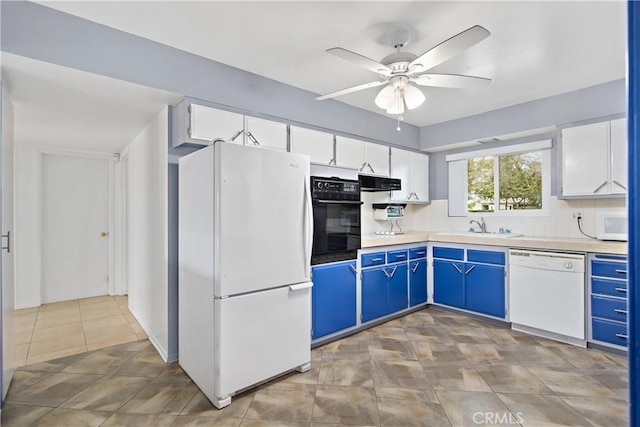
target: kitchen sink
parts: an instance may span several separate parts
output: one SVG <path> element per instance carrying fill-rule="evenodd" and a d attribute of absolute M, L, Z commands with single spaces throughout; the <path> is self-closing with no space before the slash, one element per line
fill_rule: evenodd
<path fill-rule="evenodd" d="M 449 232 L 439 232 L 435 234 L 439 235 L 460 236 L 465 236 L 485 238 L 512 238 L 522 236 L 522 234 L 518 233 L 507 233 L 487 232 L 481 233 L 483 232 L 458 231 L 453 231 Z"/>

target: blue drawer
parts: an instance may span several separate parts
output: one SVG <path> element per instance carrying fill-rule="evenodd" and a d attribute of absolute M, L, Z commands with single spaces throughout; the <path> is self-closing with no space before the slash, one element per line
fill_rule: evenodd
<path fill-rule="evenodd" d="M 591 278 L 591 285 L 592 293 L 603 294 L 623 298 L 627 298 L 627 281 L 618 281 L 596 278 Z"/>
<path fill-rule="evenodd" d="M 378 252 L 374 253 L 363 254 L 361 257 L 361 267 L 366 267 L 385 264 L 385 252 Z"/>
<path fill-rule="evenodd" d="M 394 250 L 396 251 L 391 251 L 387 252 L 387 263 L 390 263 L 406 261 L 408 260 L 408 251 L 406 250 Z"/>
<path fill-rule="evenodd" d="M 460 260 L 460 261 L 464 260 L 464 249 L 456 248 L 433 247 L 433 258 L 441 258 L 455 260 Z"/>
<path fill-rule="evenodd" d="M 409 255 L 410 259 L 426 258 L 427 253 L 427 249 L 426 246 L 424 247 L 411 248 L 409 251 Z"/>
<path fill-rule="evenodd" d="M 625 263 L 611 262 L 595 260 L 592 260 L 591 265 L 591 270 L 592 276 L 601 276 L 614 278 L 621 279 L 627 279 L 627 264 Z"/>
<path fill-rule="evenodd" d="M 467 262 L 475 262 L 501 265 L 505 265 L 505 253 L 501 252 L 486 251 L 480 250 L 473 250 L 469 249 L 467 252 Z"/>
<path fill-rule="evenodd" d="M 602 317 L 608 319 L 626 322 L 627 318 L 627 304 L 626 300 L 617 299 L 592 295 L 591 298 L 591 313 L 593 317 Z"/>
<path fill-rule="evenodd" d="M 626 324 L 598 319 L 592 319 L 592 339 L 622 346 L 627 346 L 627 328 Z"/>

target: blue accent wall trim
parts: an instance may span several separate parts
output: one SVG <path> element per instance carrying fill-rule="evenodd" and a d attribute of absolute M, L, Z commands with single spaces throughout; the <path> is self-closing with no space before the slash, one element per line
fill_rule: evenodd
<path fill-rule="evenodd" d="M 394 145 L 417 149 L 419 142 L 419 127 L 404 123 L 401 132 L 396 131 L 397 124 L 393 118 L 351 106 L 337 100 L 315 101 L 316 94 L 159 43 L 37 4 L 24 1 L 0 1 L 1 51 L 119 79 L 246 111 L 264 114 L 290 121 L 332 130 L 347 136 L 361 137 Z"/>
<path fill-rule="evenodd" d="M 628 149 L 629 157 L 628 161 L 629 181 L 628 201 L 629 217 L 629 264 L 628 268 L 629 290 L 628 296 L 629 328 L 628 334 L 629 340 L 629 352 L 630 426 L 640 426 L 640 380 L 638 376 L 640 369 L 640 291 L 638 285 L 638 271 L 640 271 L 640 216 L 640 176 L 637 172 L 640 168 L 640 2 L 629 0 L 628 5 L 628 99 Z"/>

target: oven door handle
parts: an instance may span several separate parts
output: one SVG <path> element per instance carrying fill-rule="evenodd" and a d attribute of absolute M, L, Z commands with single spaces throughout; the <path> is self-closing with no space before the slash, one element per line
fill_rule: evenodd
<path fill-rule="evenodd" d="M 359 201 L 350 201 L 330 200 L 314 200 L 313 204 L 340 204 L 357 205 L 361 205 L 365 202 Z"/>

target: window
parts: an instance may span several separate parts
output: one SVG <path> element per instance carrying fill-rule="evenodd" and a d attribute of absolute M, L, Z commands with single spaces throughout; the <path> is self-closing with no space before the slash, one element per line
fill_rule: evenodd
<path fill-rule="evenodd" d="M 522 144 L 487 150 L 456 154 L 447 156 L 449 164 L 449 216 L 465 216 L 471 213 L 511 215 L 545 215 L 546 202 L 549 192 L 549 169 L 551 140 Z"/>

